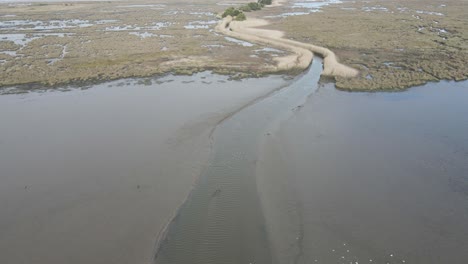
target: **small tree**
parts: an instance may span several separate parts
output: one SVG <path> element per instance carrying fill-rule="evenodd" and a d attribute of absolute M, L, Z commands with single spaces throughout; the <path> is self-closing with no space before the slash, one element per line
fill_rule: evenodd
<path fill-rule="evenodd" d="M 246 20 L 246 17 L 244 13 L 242 12 L 240 12 L 235 18 L 236 21 L 242 21 Z"/>
<path fill-rule="evenodd" d="M 252 11 L 250 7 L 247 5 L 243 5 L 245 6 L 242 6 L 238 9 L 244 12 L 248 12 Z"/>
<path fill-rule="evenodd" d="M 267 5 L 271 5 L 272 4 L 272 0 L 258 0 L 259 5 L 260 4 Z"/>
<path fill-rule="evenodd" d="M 253 2 L 250 3 L 249 2 L 247 6 L 253 11 L 259 10 L 261 9 L 261 5 L 257 3 Z"/>
<path fill-rule="evenodd" d="M 228 16 L 230 16 L 234 17 L 238 15 L 242 11 L 238 11 L 240 10 L 233 8 L 235 7 L 228 7 L 230 8 L 226 9 L 222 16 L 224 18 Z"/>

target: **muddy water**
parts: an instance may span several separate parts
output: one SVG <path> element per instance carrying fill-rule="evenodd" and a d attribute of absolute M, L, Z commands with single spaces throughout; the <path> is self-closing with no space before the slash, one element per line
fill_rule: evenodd
<path fill-rule="evenodd" d="M 288 82 L 279 77 L 272 77 L 239 81 L 228 81 L 226 76 L 214 75 L 206 72 L 187 77 L 168 76 L 163 78 L 139 80 L 122 80 L 93 86 L 82 90 L 35 92 L 24 94 L 0 95 L 0 263 L 68 264 L 128 264 L 149 263 L 153 261 L 157 237 L 189 193 L 194 180 L 199 175 L 210 154 L 209 136 L 215 125 L 227 115 L 253 99 L 270 92 Z"/>
<path fill-rule="evenodd" d="M 467 263 L 468 255 L 468 81 L 433 83 L 398 93 L 352 93 L 336 91 L 331 85 L 322 86 L 289 120 L 282 123 L 270 137 L 266 137 L 257 172 L 272 246 L 279 263 L 449 263 L 460 264 Z"/>
<path fill-rule="evenodd" d="M 201 176 L 199 183 L 171 225 L 156 257 L 156 263 L 201 263 L 205 264 L 214 263 L 218 264 L 225 263 L 272 263 L 265 222 L 259 200 L 255 177 L 255 173 L 258 145 L 259 140 L 264 136 L 269 125 L 277 120 L 289 116 L 292 108 L 304 101 L 306 97 L 318 88 L 317 84 L 322 68 L 321 60 L 317 58 L 304 76 L 299 77 L 297 81 L 260 101 L 236 113 L 218 126 L 212 138 L 214 147 L 210 164 Z"/>

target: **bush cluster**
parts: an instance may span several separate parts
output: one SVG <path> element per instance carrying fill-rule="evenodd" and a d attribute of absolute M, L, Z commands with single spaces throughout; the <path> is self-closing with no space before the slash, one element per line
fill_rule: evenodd
<path fill-rule="evenodd" d="M 243 14 L 243 10 L 234 8 L 235 7 L 229 7 L 229 8 L 225 10 L 225 11 L 222 15 L 223 18 L 230 16 L 234 18 L 234 19 L 238 21 L 242 21 L 246 19 L 246 17 L 244 13 Z"/>
<path fill-rule="evenodd" d="M 222 15 L 223 18 L 230 16 L 234 18 L 235 20 L 242 21 L 246 19 L 246 15 L 243 13 L 246 12 L 260 10 L 266 5 L 270 5 L 272 2 L 272 0 L 259 0 L 256 2 L 251 2 L 245 5 L 238 8 L 230 7 L 226 9 Z"/>
<path fill-rule="evenodd" d="M 242 21 L 246 20 L 246 17 L 244 13 L 241 13 L 235 17 L 235 20 L 238 21 Z"/>
<path fill-rule="evenodd" d="M 241 13 L 243 12 L 241 11 L 240 10 L 233 7 L 229 7 L 229 8 L 225 10 L 225 11 L 222 15 L 223 19 L 224 18 L 228 16 L 236 17 L 237 16 Z"/>

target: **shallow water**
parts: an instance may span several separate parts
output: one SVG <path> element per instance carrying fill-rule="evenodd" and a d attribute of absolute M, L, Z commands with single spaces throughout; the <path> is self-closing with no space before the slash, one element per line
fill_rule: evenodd
<path fill-rule="evenodd" d="M 287 121 L 267 139 L 260 160 L 259 186 L 263 195 L 267 222 L 274 248 L 280 263 L 465 263 L 468 258 L 468 150 L 468 82 L 444 82 L 432 83 L 397 93 L 351 93 L 338 91 L 331 85 L 324 85 Z"/>
<path fill-rule="evenodd" d="M 271 123 L 288 116 L 292 108 L 301 103 L 318 87 L 317 83 L 322 69 L 321 59 L 316 58 L 309 71 L 295 82 L 254 104 L 236 113 L 218 126 L 212 138 L 213 147 L 211 160 L 188 200 L 181 209 L 169 228 L 166 238 L 162 243 L 156 257 L 156 263 L 218 263 L 272 263 L 271 254 L 269 246 L 267 232 L 258 195 L 255 177 L 255 169 L 257 157 L 258 143 Z"/>
<path fill-rule="evenodd" d="M 280 76 L 229 82 L 228 77 L 205 72 L 192 76 L 169 76 L 161 78 L 127 79 L 86 87 L 3 95 L 0 96 L 0 263 L 68 264 L 105 264 L 150 263 L 153 259 L 158 235 L 188 194 L 195 178 L 199 175 L 209 156 L 210 148 L 209 134 L 217 122 L 249 101 L 287 83 Z M 14 88 L 3 92 L 16 92 Z"/>
<path fill-rule="evenodd" d="M 433 83 L 398 93 L 348 93 L 335 90 L 332 85 L 317 86 L 322 63 L 317 58 L 308 73 L 286 87 L 234 114 L 228 115 L 242 102 L 264 93 L 285 80 L 275 77 L 230 83 L 225 77 L 203 73 L 192 77 L 167 77 L 144 84 L 132 79 L 97 85 L 93 89 L 0 96 L 0 173 L 0 262 L 51 263 L 145 263 L 153 260 L 157 234 L 187 194 L 211 146 L 211 161 L 202 174 L 194 190 L 172 223 L 156 257 L 156 263 L 462 263 L 468 258 L 468 126 L 468 82 L 447 82 Z M 228 114 L 212 135 L 210 128 Z"/>

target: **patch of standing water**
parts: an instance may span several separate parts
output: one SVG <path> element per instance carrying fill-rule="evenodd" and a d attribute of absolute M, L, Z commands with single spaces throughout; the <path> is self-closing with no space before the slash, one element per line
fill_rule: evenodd
<path fill-rule="evenodd" d="M 188 14 L 192 15 L 205 16 L 215 16 L 215 14 L 211 12 L 191 12 Z"/>
<path fill-rule="evenodd" d="M 245 47 L 252 47 L 255 45 L 249 42 L 244 41 L 229 37 L 225 37 L 226 40 L 230 42 L 237 43 L 235 44 L 241 45 Z"/>
<path fill-rule="evenodd" d="M 54 58 L 47 60 L 48 65 L 52 65 L 59 61 L 63 60 L 65 56 L 68 52 L 67 51 L 67 45 L 57 45 L 60 46 L 62 49 L 61 55 L 57 58 Z"/>
<path fill-rule="evenodd" d="M 146 32 L 131 32 L 128 34 L 133 35 L 140 37 L 141 39 L 145 39 L 145 38 L 157 36 L 157 35 L 152 33 Z"/>
<path fill-rule="evenodd" d="M 440 16 L 444 16 L 444 14 L 443 13 L 435 12 L 428 11 L 416 10 L 416 13 L 420 14 L 433 15 Z"/>
<path fill-rule="evenodd" d="M 7 5 L 11 7 L 26 6 L 30 6 L 33 4 L 31 3 L 11 3 Z M 9 1 L 7 2 L 11 2 L 13 1 Z"/>
<path fill-rule="evenodd" d="M 166 5 L 164 4 L 135 4 L 133 5 L 128 5 L 116 6 L 119 8 L 133 8 L 150 7 L 166 7 Z"/>
<path fill-rule="evenodd" d="M 380 6 L 376 6 L 374 7 L 363 7 L 362 10 L 366 12 L 377 11 L 387 12 L 389 11 L 388 8 Z"/>
<path fill-rule="evenodd" d="M 208 29 L 209 27 L 218 23 L 219 22 L 215 20 L 212 20 L 208 21 L 193 21 L 188 23 L 188 25 L 185 25 L 184 28 L 187 29 Z"/>
<path fill-rule="evenodd" d="M 238 5 L 238 3 L 226 2 L 220 2 L 216 3 L 217 5 L 224 6 L 234 6 Z"/>
<path fill-rule="evenodd" d="M 61 38 L 71 36 L 76 34 L 74 33 L 34 33 L 33 36 L 37 37 L 41 37 L 54 36 L 59 37 Z"/>
<path fill-rule="evenodd" d="M 160 30 L 160 29 L 169 27 L 170 26 L 174 24 L 170 22 L 155 22 L 151 24 L 153 25 L 148 26 L 130 25 L 116 26 L 112 26 L 106 27 L 104 31 L 126 31 L 145 30 Z"/>
<path fill-rule="evenodd" d="M 267 48 L 257 49 L 259 50 L 254 50 L 254 52 L 263 52 L 278 53 L 284 53 L 284 51 L 273 48 L 265 47 Z"/>
<path fill-rule="evenodd" d="M 10 55 L 8 56 L 14 57 L 18 56 L 17 51 L 0 51 L 0 54 Z"/>
<path fill-rule="evenodd" d="M 331 0 L 319 1 L 307 0 L 305 1 L 297 2 L 293 4 L 293 8 L 304 8 L 309 9 L 309 12 L 319 12 L 322 7 L 332 4 L 343 3 L 339 0 Z"/>
<path fill-rule="evenodd" d="M 398 69 L 402 69 L 402 67 L 398 66 L 396 66 L 394 62 L 383 62 L 384 65 L 390 68 Z"/>
<path fill-rule="evenodd" d="M 106 20 L 98 20 L 94 22 L 98 25 L 113 23 L 119 22 L 119 20 L 108 19 Z"/>
<path fill-rule="evenodd" d="M 33 40 L 36 39 L 43 37 L 51 36 L 62 37 L 66 37 L 72 35 L 74 35 L 74 33 L 37 33 L 33 34 L 0 34 L 0 41 L 11 41 L 15 43 L 15 44 L 23 47 Z"/>
<path fill-rule="evenodd" d="M 444 33 L 448 33 L 448 31 L 444 29 L 436 28 L 434 29 L 437 30 L 439 34 L 441 33 L 446 34 Z"/>
<path fill-rule="evenodd" d="M 88 20 L 74 19 L 69 20 L 55 20 L 45 21 L 35 20 L 37 21 L 29 20 L 18 20 L 0 21 L 0 30 L 4 31 L 11 30 L 48 30 L 70 28 L 81 28 L 90 27 L 94 25 Z"/>
<path fill-rule="evenodd" d="M 163 14 L 164 15 L 174 16 L 176 15 L 185 13 L 185 11 L 181 10 L 170 10 L 172 11 L 168 11 Z"/>
<path fill-rule="evenodd" d="M 6 50 L 0 51 L 0 54 L 5 54 L 14 57 L 18 56 L 18 51 L 23 49 L 30 42 L 36 39 L 40 39 L 41 38 L 50 36 L 57 37 L 66 37 L 70 35 L 73 35 L 75 33 L 36 33 L 34 34 L 0 34 L 0 42 L 3 41 L 8 42 L 12 42 L 17 45 L 20 46 L 19 50 Z"/>
<path fill-rule="evenodd" d="M 286 13 L 283 13 L 279 15 L 269 16 L 265 16 L 265 18 L 275 18 L 282 17 L 282 18 L 291 16 L 295 16 L 306 15 L 310 14 L 310 12 L 290 12 Z"/>
<path fill-rule="evenodd" d="M 307 0 L 303 0 L 298 2 L 293 3 L 292 8 L 295 9 L 304 9 L 302 11 L 286 12 L 278 15 L 270 16 L 265 16 L 265 18 L 283 18 L 291 16 L 309 15 L 309 14 L 317 12 L 320 12 L 322 7 L 332 4 L 334 4 L 343 3 L 339 0 L 325 0 L 321 1 Z"/>
<path fill-rule="evenodd" d="M 22 47 L 23 47 L 28 43 L 35 39 L 36 39 L 40 37 L 34 37 L 33 35 L 23 34 L 0 34 L 0 41 L 10 41 Z"/>
<path fill-rule="evenodd" d="M 224 45 L 216 44 L 211 44 L 207 45 L 203 45 L 202 47 L 209 48 L 209 49 L 214 48 L 221 48 L 225 47 Z"/>

